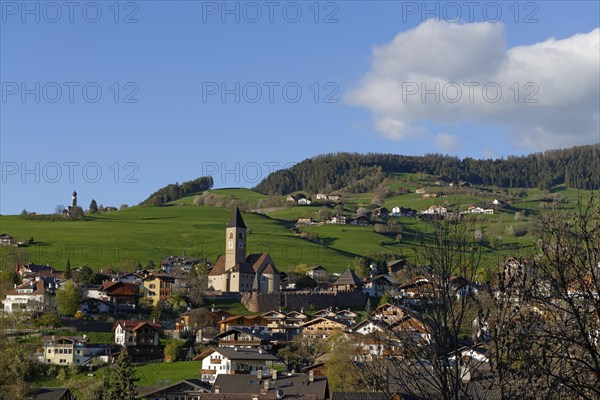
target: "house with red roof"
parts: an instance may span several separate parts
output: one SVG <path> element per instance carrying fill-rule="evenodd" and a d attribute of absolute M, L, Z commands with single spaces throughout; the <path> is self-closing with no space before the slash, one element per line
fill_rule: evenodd
<path fill-rule="evenodd" d="M 18 286 L 12 290 L 8 291 L 6 297 L 3 301 L 4 311 L 9 313 L 15 311 L 35 311 L 46 312 L 54 309 L 54 295 L 60 284 L 60 280 L 53 278 L 37 277 L 35 280 L 29 281 Z"/>
<path fill-rule="evenodd" d="M 115 342 L 123 348 L 127 350 L 130 359 L 134 362 L 142 362 L 155 360 L 163 358 L 163 351 L 160 342 L 160 336 L 162 329 L 160 325 L 152 321 L 128 320 L 120 320 L 115 323 L 113 328 L 115 335 Z"/>

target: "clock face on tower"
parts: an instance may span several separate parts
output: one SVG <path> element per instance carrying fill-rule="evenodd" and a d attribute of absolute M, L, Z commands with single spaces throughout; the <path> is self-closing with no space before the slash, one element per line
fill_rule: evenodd
<path fill-rule="evenodd" d="M 229 242 L 229 246 L 227 247 L 232 248 L 233 248 L 233 242 Z"/>
<path fill-rule="evenodd" d="M 243 248 L 243 242 L 240 242 L 238 245 L 239 248 Z"/>

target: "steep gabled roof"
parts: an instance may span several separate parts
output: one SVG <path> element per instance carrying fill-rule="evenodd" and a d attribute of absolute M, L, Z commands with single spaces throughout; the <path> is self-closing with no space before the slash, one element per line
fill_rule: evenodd
<path fill-rule="evenodd" d="M 274 275 L 278 272 L 270 262 L 265 268 L 262 273 L 265 274 L 269 274 Z"/>
<path fill-rule="evenodd" d="M 72 394 L 68 388 L 44 388 L 40 388 L 30 389 L 28 399 L 37 400 L 61 400 L 69 398 Z"/>
<path fill-rule="evenodd" d="M 350 285 L 361 286 L 363 285 L 362 281 L 358 278 L 352 269 L 348 268 L 344 272 L 337 280 L 333 285 L 333 286 L 344 285 Z"/>
<path fill-rule="evenodd" d="M 243 228 L 246 229 L 247 227 L 244 222 L 238 207 L 236 206 L 234 209 L 230 219 L 226 227 L 229 228 L 235 227 L 239 228 Z"/>
<path fill-rule="evenodd" d="M 111 281 L 105 281 L 102 285 L 100 289 L 101 290 L 106 292 L 110 292 L 120 287 L 124 287 L 128 288 L 132 291 L 139 292 L 139 287 L 138 289 L 139 284 L 134 282 Z"/>
<path fill-rule="evenodd" d="M 246 262 L 245 262 L 240 263 L 234 264 L 236 265 L 229 270 L 232 272 L 238 272 L 246 274 L 255 274 L 255 272 L 251 266 Z"/>
<path fill-rule="evenodd" d="M 267 253 L 255 253 L 247 255 L 246 260 L 247 263 L 252 266 L 253 269 L 256 273 L 261 265 L 266 259 L 270 255 Z"/>
<path fill-rule="evenodd" d="M 225 271 L 225 256 L 220 256 L 218 260 L 217 260 L 212 268 L 208 274 L 210 276 L 217 276 L 223 274 Z"/>
<path fill-rule="evenodd" d="M 146 325 L 150 326 L 150 327 L 159 332 L 162 332 L 162 327 L 158 324 L 151 321 L 129 320 L 118 320 L 112 329 L 115 330 L 117 326 L 121 326 L 124 330 L 129 331 L 135 331 Z"/>

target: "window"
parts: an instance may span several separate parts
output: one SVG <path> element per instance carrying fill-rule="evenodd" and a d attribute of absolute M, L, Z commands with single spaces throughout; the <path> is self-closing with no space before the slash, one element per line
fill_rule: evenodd
<path fill-rule="evenodd" d="M 229 239 L 233 239 L 233 232 L 230 232 L 229 237 Z"/>
<path fill-rule="evenodd" d="M 51 354 L 52 352 L 51 348 L 50 350 L 49 348 L 48 353 Z"/>
<path fill-rule="evenodd" d="M 240 232 L 238 236 L 239 239 L 243 239 L 243 234 Z"/>
<path fill-rule="evenodd" d="M 152 289 L 154 289 L 155 288 L 155 284 L 149 284 L 149 288 Z"/>

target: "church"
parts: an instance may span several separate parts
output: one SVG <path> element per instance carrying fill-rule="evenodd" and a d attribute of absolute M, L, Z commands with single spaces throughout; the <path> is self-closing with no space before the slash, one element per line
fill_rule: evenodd
<path fill-rule="evenodd" d="M 226 227 L 226 234 L 225 243 L 226 247 L 225 254 L 218 259 L 208 275 L 208 285 L 209 289 L 226 292 L 243 292 L 274 293 L 280 291 L 280 273 L 276 268 L 273 261 L 268 253 L 246 254 L 247 227 L 237 206 L 236 206 Z"/>

